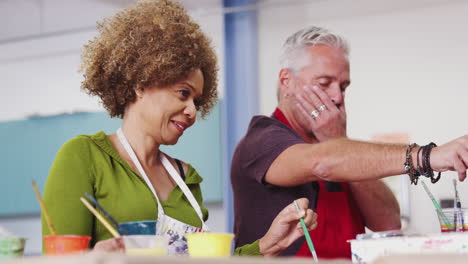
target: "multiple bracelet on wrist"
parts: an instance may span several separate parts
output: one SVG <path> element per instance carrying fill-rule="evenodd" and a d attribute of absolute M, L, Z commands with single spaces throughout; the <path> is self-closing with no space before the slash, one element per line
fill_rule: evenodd
<path fill-rule="evenodd" d="M 427 145 L 423 146 L 419 146 L 415 143 L 408 145 L 406 152 L 406 157 L 404 165 L 404 168 L 407 174 L 409 175 L 411 183 L 416 185 L 420 176 L 424 176 L 430 178 L 432 183 L 435 183 L 439 181 L 441 176 L 441 172 L 439 172 L 437 177 L 434 177 L 434 172 L 430 164 L 430 155 L 432 148 L 438 146 L 432 142 Z M 417 166 L 415 169 L 412 155 L 412 151 L 415 147 L 419 147 L 416 153 L 416 162 Z"/>

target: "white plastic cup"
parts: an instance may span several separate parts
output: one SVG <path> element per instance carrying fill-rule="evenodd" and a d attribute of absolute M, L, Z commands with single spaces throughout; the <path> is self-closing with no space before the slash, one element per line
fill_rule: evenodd
<path fill-rule="evenodd" d="M 164 237 L 156 235 L 131 235 L 129 236 L 123 236 L 123 240 L 125 248 L 126 254 L 131 255 L 145 255 L 162 256 L 166 256 L 168 253 L 168 240 Z"/>

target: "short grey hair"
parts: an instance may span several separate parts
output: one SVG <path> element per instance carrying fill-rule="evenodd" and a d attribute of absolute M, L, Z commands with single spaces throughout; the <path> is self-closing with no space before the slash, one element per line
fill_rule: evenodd
<path fill-rule="evenodd" d="M 349 54 L 349 47 L 347 41 L 341 36 L 321 27 L 312 26 L 300 30 L 288 37 L 282 48 L 280 59 L 280 67 L 295 70 L 299 70 L 306 66 L 307 62 L 303 58 L 305 57 L 303 53 L 307 47 L 317 45 L 323 45 L 335 47 L 342 49 L 347 57 Z"/>

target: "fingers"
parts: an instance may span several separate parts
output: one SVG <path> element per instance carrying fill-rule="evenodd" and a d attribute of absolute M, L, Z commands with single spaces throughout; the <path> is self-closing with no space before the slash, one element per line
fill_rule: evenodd
<path fill-rule="evenodd" d="M 431 166 L 434 171 L 443 172 L 443 171 L 452 170 L 457 172 L 460 181 L 464 181 L 467 177 L 468 163 L 468 135 L 466 135 L 445 144 L 439 147 L 436 147 L 432 150 L 430 158 L 431 160 Z"/>
<path fill-rule="evenodd" d="M 124 245 L 123 244 L 122 238 L 113 238 L 109 239 L 100 241 L 94 246 L 94 250 L 101 251 L 124 251 L 125 249 Z"/>
<path fill-rule="evenodd" d="M 460 181 L 464 181 L 467 175 L 468 163 L 468 151 L 464 150 L 461 150 L 457 158 L 455 159 L 454 160 L 454 167 L 455 171 L 457 171 L 459 178 Z"/>
<path fill-rule="evenodd" d="M 308 102 L 301 94 L 296 94 L 296 98 L 298 102 L 297 105 L 301 113 L 307 118 L 309 122 L 314 122 L 314 118 L 311 116 L 311 112 L 316 109 L 313 105 Z"/>
<path fill-rule="evenodd" d="M 310 87 L 306 87 L 310 94 L 312 98 L 314 94 L 317 98 L 318 103 L 319 101 L 319 105 L 315 105 L 318 107 L 321 105 L 325 105 L 327 108 L 331 110 L 337 107 L 335 105 L 333 102 L 327 94 L 321 89 L 317 86 L 313 86 L 312 89 Z"/>
<path fill-rule="evenodd" d="M 317 90 L 321 90 L 316 86 L 312 86 L 314 87 L 312 89 L 310 86 L 307 86 L 303 87 L 305 97 L 307 98 L 309 102 L 313 105 L 314 109 L 318 109 L 321 105 L 325 105 L 327 107 L 329 106 L 323 102 L 322 101 L 321 97 L 317 95 Z"/>
<path fill-rule="evenodd" d="M 310 231 L 316 228 L 318 223 L 317 222 L 317 214 L 312 210 L 307 208 L 305 217 L 303 218 L 308 231 Z M 303 234 L 303 232 L 302 228 L 299 222 L 298 226 L 298 230 L 299 228 Z"/>
<path fill-rule="evenodd" d="M 288 224 L 295 221 L 299 220 L 301 218 L 306 216 L 306 211 L 308 207 L 309 202 L 307 198 L 301 198 L 297 200 L 296 201 L 296 202 L 299 208 L 299 211 L 295 206 L 294 202 L 285 207 L 278 215 L 279 219 L 278 220 L 283 224 Z"/>
<path fill-rule="evenodd" d="M 295 202 L 297 204 L 292 204 L 297 213 L 297 217 L 295 220 L 300 219 L 298 218 L 303 218 L 306 216 L 306 212 L 308 209 L 309 204 L 309 200 L 306 198 L 302 198 L 295 200 Z M 296 205 L 297 205 L 298 208 L 296 208 Z"/>

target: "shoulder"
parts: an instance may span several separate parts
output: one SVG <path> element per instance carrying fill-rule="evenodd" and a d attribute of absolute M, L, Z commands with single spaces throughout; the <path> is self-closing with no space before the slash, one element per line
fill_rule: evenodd
<path fill-rule="evenodd" d="M 241 144 L 250 146 L 252 144 L 273 144 L 276 142 L 287 140 L 293 140 L 299 142 L 303 142 L 302 138 L 292 129 L 286 125 L 276 119 L 269 117 L 260 115 L 253 117 L 250 123 L 245 137 L 241 140 Z"/>
<path fill-rule="evenodd" d="M 62 145 L 57 154 L 57 158 L 63 158 L 67 159 L 75 157 L 79 157 L 82 161 L 82 159 L 91 157 L 95 152 L 100 151 L 97 144 L 97 140 L 105 140 L 106 134 L 101 131 L 91 135 L 79 135 L 69 140 Z"/>
<path fill-rule="evenodd" d="M 88 147 L 95 145 L 94 141 L 96 140 L 94 139 L 98 139 L 103 136 L 107 136 L 102 131 L 95 134 L 89 135 L 79 135 L 69 140 L 63 144 L 61 149 L 63 150 L 70 151 L 80 151 L 85 150 L 90 148 Z"/>
<path fill-rule="evenodd" d="M 252 134 L 264 133 L 262 134 L 270 133 L 281 133 L 295 135 L 299 136 L 295 131 L 283 123 L 276 119 L 271 117 L 260 115 L 253 117 L 249 125 L 247 135 Z"/>

